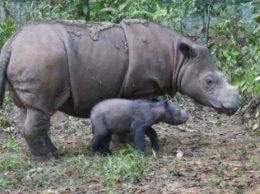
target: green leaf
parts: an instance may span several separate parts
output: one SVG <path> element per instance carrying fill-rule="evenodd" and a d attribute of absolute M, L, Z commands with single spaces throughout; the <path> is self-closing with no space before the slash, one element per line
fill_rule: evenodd
<path fill-rule="evenodd" d="M 219 120 L 216 122 L 216 125 L 219 129 L 222 125 L 222 122 L 223 121 Z"/>
<path fill-rule="evenodd" d="M 220 188 L 223 189 L 227 186 L 227 182 L 225 181 L 221 181 L 219 184 Z"/>
<path fill-rule="evenodd" d="M 83 6 L 83 11 L 84 15 L 87 15 L 88 11 L 88 6 L 86 5 Z"/>
<path fill-rule="evenodd" d="M 255 16 L 254 14 L 254 18 L 257 23 L 260 23 L 260 14 L 256 14 Z"/>
<path fill-rule="evenodd" d="M 120 12 L 125 11 L 125 9 L 131 4 L 128 2 L 126 2 L 122 4 L 118 7 L 119 11 Z"/>
<path fill-rule="evenodd" d="M 73 4 L 77 6 L 81 4 L 81 0 L 74 0 Z"/>
<path fill-rule="evenodd" d="M 223 50 L 223 55 L 226 57 L 230 56 L 229 55 L 228 50 Z"/>
<path fill-rule="evenodd" d="M 77 9 L 77 7 L 76 6 L 73 6 L 69 7 L 65 10 L 70 13 L 76 11 Z"/>
<path fill-rule="evenodd" d="M 241 89 L 242 93 L 243 92 L 247 89 L 247 85 L 245 84 Z"/>
<path fill-rule="evenodd" d="M 100 10 L 100 13 L 107 12 L 118 12 L 118 10 L 114 8 L 104 8 Z"/>
<path fill-rule="evenodd" d="M 235 55 L 236 56 L 240 54 L 240 52 L 236 51 L 232 51 L 232 55 Z"/>

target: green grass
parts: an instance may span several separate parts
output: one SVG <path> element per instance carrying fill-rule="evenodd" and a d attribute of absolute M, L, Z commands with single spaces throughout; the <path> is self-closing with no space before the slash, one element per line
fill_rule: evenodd
<path fill-rule="evenodd" d="M 125 190 L 130 192 L 134 185 L 142 180 L 144 176 L 144 172 L 147 168 L 146 164 L 150 161 L 151 156 L 145 156 L 139 153 L 133 148 L 129 146 L 120 150 L 117 154 L 108 157 L 98 156 L 92 156 L 80 154 L 74 157 L 68 156 L 63 157 L 59 160 L 40 163 L 36 163 L 32 162 L 30 157 L 26 157 L 24 153 L 18 155 L 18 146 L 14 144 L 11 140 L 7 140 L 9 156 L 0 160 L 0 187 L 4 188 L 15 189 L 18 187 L 30 188 L 36 190 L 44 189 L 57 186 L 58 185 L 65 185 L 69 187 L 77 186 L 79 188 L 85 188 L 94 181 L 98 181 L 107 192 L 108 193 L 115 193 L 120 183 L 127 183 Z"/>
<path fill-rule="evenodd" d="M 100 181 L 107 187 L 110 187 L 118 183 L 122 182 L 126 182 L 134 184 L 138 182 L 142 179 L 145 168 L 145 156 L 139 153 L 133 148 L 129 146 L 126 148 L 121 150 L 118 154 L 113 156 L 107 157 L 105 161 L 103 161 L 103 165 L 96 165 L 92 166 L 96 169 L 96 175 L 100 177 Z"/>
<path fill-rule="evenodd" d="M 220 181 L 219 185 L 220 189 L 225 189 L 227 186 L 227 182 L 223 180 L 221 181 Z"/>
<path fill-rule="evenodd" d="M 9 152 L 10 151 L 16 151 L 20 149 L 21 148 L 19 144 L 14 142 L 14 140 L 9 136 L 7 140 L 7 146 L 6 146 Z"/>
<path fill-rule="evenodd" d="M 218 150 L 219 156 L 221 159 L 224 159 L 228 157 L 228 151 L 224 149 L 222 150 Z"/>
<path fill-rule="evenodd" d="M 0 116 L 0 128 L 3 129 L 11 126 L 11 121 L 4 116 Z"/>

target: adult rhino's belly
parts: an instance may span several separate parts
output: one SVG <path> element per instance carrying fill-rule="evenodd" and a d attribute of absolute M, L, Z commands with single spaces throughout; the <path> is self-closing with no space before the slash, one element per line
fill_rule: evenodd
<path fill-rule="evenodd" d="M 100 98 L 96 98 L 91 95 L 84 99 L 86 100 L 80 102 L 80 106 L 75 106 L 74 102 L 71 96 L 67 101 L 66 101 L 62 107 L 60 107 L 59 111 L 61 111 L 69 115 L 77 117 L 85 118 L 89 118 L 90 114 L 90 113 L 92 109 L 95 105 L 96 104 L 101 101 L 105 99 L 106 99 L 106 97 Z M 90 97 L 93 97 L 91 100 Z"/>

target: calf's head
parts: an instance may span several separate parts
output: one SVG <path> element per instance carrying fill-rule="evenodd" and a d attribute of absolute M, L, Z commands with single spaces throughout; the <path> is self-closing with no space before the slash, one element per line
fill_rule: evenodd
<path fill-rule="evenodd" d="M 178 47 L 183 56 L 180 68 L 179 69 L 177 81 L 177 90 L 181 93 L 187 95 L 200 104 L 211 107 L 221 113 L 226 113 L 224 114 L 230 115 L 234 114 L 239 108 L 239 98 L 238 89 L 228 84 L 225 78 L 222 73 L 218 71 L 214 64 L 212 57 L 209 50 L 205 47 L 193 44 L 180 43 Z"/>
<path fill-rule="evenodd" d="M 176 107 L 173 103 L 165 101 L 164 104 L 165 111 L 163 115 L 162 121 L 172 125 L 179 125 L 185 123 L 188 119 L 189 118 L 187 112 Z"/>

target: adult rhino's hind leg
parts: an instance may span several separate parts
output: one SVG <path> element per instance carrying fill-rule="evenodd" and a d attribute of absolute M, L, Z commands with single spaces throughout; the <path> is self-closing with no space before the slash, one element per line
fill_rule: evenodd
<path fill-rule="evenodd" d="M 53 144 L 50 139 L 47 133 L 49 131 L 50 125 L 50 115 L 47 114 L 41 111 L 34 109 L 27 109 L 27 113 L 23 128 L 23 134 L 30 149 L 33 155 L 34 159 L 34 160 L 39 161 L 45 160 L 48 158 L 52 157 L 56 158 L 58 157 L 58 153 L 57 149 Z"/>
<path fill-rule="evenodd" d="M 23 108 L 20 108 L 20 119 L 23 124 L 25 123 L 27 113 L 27 109 Z"/>

